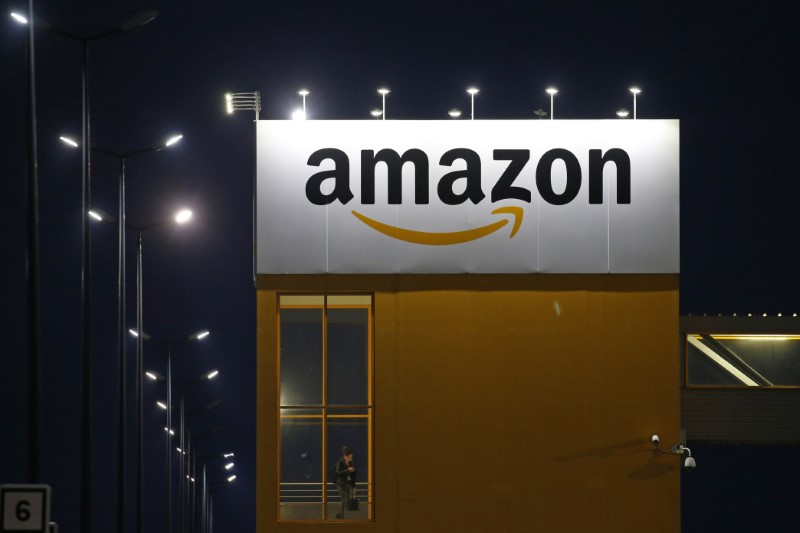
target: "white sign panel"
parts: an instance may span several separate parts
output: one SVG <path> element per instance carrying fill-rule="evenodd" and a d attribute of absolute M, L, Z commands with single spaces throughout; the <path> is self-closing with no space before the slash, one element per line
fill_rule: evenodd
<path fill-rule="evenodd" d="M 260 121 L 257 128 L 256 263 L 257 274 L 374 273 L 677 273 L 679 269 L 679 125 L 677 120 L 375 121 Z"/>
<path fill-rule="evenodd" d="M 49 524 L 50 510 L 50 487 L 46 485 L 2 485 L 0 489 L 0 532 L 32 532 L 47 533 Z"/>

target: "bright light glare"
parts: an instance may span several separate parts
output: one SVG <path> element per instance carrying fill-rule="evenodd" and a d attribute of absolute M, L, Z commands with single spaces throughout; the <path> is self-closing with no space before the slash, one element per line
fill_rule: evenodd
<path fill-rule="evenodd" d="M 619 117 L 624 118 L 628 116 L 629 116 L 629 111 L 624 109 L 622 109 L 618 111 L 617 110 L 616 115 Z"/>
<path fill-rule="evenodd" d="M 160 401 L 155 402 L 157 403 L 158 407 L 159 407 L 163 410 L 167 410 L 168 408 L 166 404 Z"/>
<path fill-rule="evenodd" d="M 228 453 L 224 453 L 223 456 L 224 458 L 233 457 L 234 455 L 234 453 L 232 452 Z"/>
<path fill-rule="evenodd" d="M 382 114 L 382 112 L 383 111 L 375 109 L 377 110 L 373 110 L 369 113 L 374 117 L 380 117 Z"/>
<path fill-rule="evenodd" d="M 234 463 L 232 462 L 227 464 L 223 467 L 227 470 L 229 470 L 234 467 Z"/>
<path fill-rule="evenodd" d="M 89 216 L 94 219 L 98 221 L 102 221 L 103 219 L 101 215 L 95 211 L 89 210 L 88 213 Z"/>
<path fill-rule="evenodd" d="M 163 429 L 171 434 L 169 435 L 173 435 L 174 437 L 175 433 L 174 430 L 170 430 L 170 429 L 166 427 Z"/>
<path fill-rule="evenodd" d="M 390 90 L 386 88 L 380 88 L 376 91 L 383 95 L 390 93 Z"/>
<path fill-rule="evenodd" d="M 138 331 L 137 331 L 133 329 L 129 329 L 129 332 L 132 336 L 137 337 L 139 336 Z"/>
<path fill-rule="evenodd" d="M 232 475 L 227 478 L 228 482 L 233 482 L 236 478 L 238 476 L 234 475 Z"/>
<path fill-rule="evenodd" d="M 27 24 L 29 20 L 25 17 L 17 13 L 11 11 L 10 15 L 14 20 L 21 24 Z"/>
<path fill-rule="evenodd" d="M 233 102 L 233 98 L 232 93 L 227 93 L 225 94 L 226 106 L 226 110 L 228 114 L 232 114 L 234 111 Z"/>
<path fill-rule="evenodd" d="M 546 90 L 547 93 L 552 95 L 558 93 L 558 91 L 556 88 L 552 87 L 548 88 Z"/>
<path fill-rule="evenodd" d="M 145 374 L 149 379 L 154 380 L 154 381 L 158 379 L 156 375 L 153 373 L 149 371 L 146 371 Z"/>
<path fill-rule="evenodd" d="M 451 118 L 457 118 L 461 116 L 461 111 L 456 109 L 453 109 L 448 112 L 448 113 Z"/>
<path fill-rule="evenodd" d="M 298 109 L 293 112 L 291 116 L 292 120 L 304 120 L 306 119 L 306 115 L 304 111 L 302 109 Z"/>
<path fill-rule="evenodd" d="M 66 144 L 70 146 L 75 148 L 79 147 L 79 144 L 74 140 L 68 137 L 62 136 L 60 136 L 59 139 Z"/>
<path fill-rule="evenodd" d="M 185 209 L 178 212 L 175 216 L 175 223 L 182 224 L 188 221 L 192 216 L 192 210 Z"/>
<path fill-rule="evenodd" d="M 298 94 L 302 96 L 305 96 L 311 93 L 309 91 L 305 89 L 300 89 L 302 90 L 298 91 Z"/>
<path fill-rule="evenodd" d="M 207 374 L 206 378 L 210 380 L 211 379 L 215 378 L 219 373 L 219 371 L 218 370 L 214 370 Z"/>
<path fill-rule="evenodd" d="M 209 330 L 205 330 L 197 334 L 196 338 L 197 340 L 201 340 L 210 335 L 210 331 Z"/>
<path fill-rule="evenodd" d="M 634 94 L 638 94 L 642 92 L 640 88 L 636 87 L 633 87 L 629 88 L 629 91 Z"/>
<path fill-rule="evenodd" d="M 168 139 L 165 144 L 166 148 L 176 143 L 182 139 L 183 135 L 182 134 L 178 134 L 178 135 L 173 136 Z"/>
<path fill-rule="evenodd" d="M 478 89 L 474 87 L 471 87 L 466 90 L 469 94 L 473 95 L 479 92 L 479 89 Z"/>

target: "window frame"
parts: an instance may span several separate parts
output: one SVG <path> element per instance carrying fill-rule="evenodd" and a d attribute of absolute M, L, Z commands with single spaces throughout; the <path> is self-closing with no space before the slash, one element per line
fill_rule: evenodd
<path fill-rule="evenodd" d="M 278 292 L 276 299 L 276 406 L 277 410 L 276 441 L 276 508 L 277 523 L 338 523 L 347 522 L 362 523 L 375 521 L 374 485 L 375 399 L 374 383 L 375 353 L 374 325 L 375 321 L 375 294 L 370 292 Z M 320 415 L 296 415 L 305 418 L 319 418 L 321 425 L 321 459 L 322 481 L 321 493 L 322 519 L 281 519 L 282 498 L 281 493 L 281 442 L 283 421 L 286 417 L 282 412 L 288 409 L 320 410 Z M 321 405 L 281 405 L 281 309 L 322 309 L 322 364 L 321 375 L 322 401 Z M 347 520 L 332 520 L 328 512 L 328 498 L 329 486 L 333 483 L 329 476 L 328 451 L 328 422 L 330 418 L 367 418 L 367 466 L 366 497 L 367 519 Z M 328 309 L 367 309 L 367 404 L 361 405 L 328 404 Z M 285 305 L 281 304 L 283 297 L 322 297 L 322 304 L 311 304 Z M 349 297 L 369 297 L 369 304 L 329 304 L 329 298 Z M 361 410 L 365 410 L 367 414 L 329 414 L 329 409 L 336 413 L 345 410 Z"/>

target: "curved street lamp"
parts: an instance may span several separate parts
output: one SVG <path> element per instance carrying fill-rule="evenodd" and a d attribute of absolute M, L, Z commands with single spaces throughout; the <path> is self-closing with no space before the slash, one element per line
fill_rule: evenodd
<path fill-rule="evenodd" d="M 144 232 L 171 224 L 183 224 L 191 220 L 192 212 L 187 209 L 179 210 L 170 218 L 144 226 L 138 226 L 120 222 L 110 217 L 98 209 L 94 208 L 92 218 L 99 219 L 107 223 L 116 224 L 120 227 L 136 231 L 137 235 L 136 276 L 136 333 L 136 388 L 135 392 L 137 416 L 136 431 L 137 436 L 136 471 L 136 494 L 137 526 L 143 527 L 143 397 L 142 390 L 143 368 L 143 343 L 144 339 L 143 330 L 143 305 L 142 246 L 142 239 Z M 137 530 L 142 533 L 141 529 Z"/>
<path fill-rule="evenodd" d="M 182 382 L 173 381 L 171 366 L 173 346 L 192 341 L 201 341 L 210 335 L 210 331 L 205 328 L 187 336 L 178 338 L 155 338 L 143 332 L 144 341 L 150 341 L 167 347 L 166 357 L 166 377 L 155 371 L 146 371 L 145 376 L 152 380 L 161 381 L 166 381 L 167 389 L 167 400 L 166 405 L 167 416 L 166 437 L 166 465 L 165 469 L 166 483 L 166 498 L 167 502 L 165 510 L 166 532 L 171 533 L 172 529 L 172 452 L 172 438 L 174 434 L 172 419 L 172 395 L 173 383 L 182 384 Z M 219 372 L 215 370 L 201 376 L 197 380 L 208 379 L 213 379 Z M 132 329 L 128 332 L 134 336 L 138 336 L 138 332 Z"/>
<path fill-rule="evenodd" d="M 117 275 L 118 325 L 118 387 L 117 408 L 118 412 L 117 431 L 118 456 L 117 461 L 118 479 L 117 484 L 118 528 L 121 532 L 120 521 L 124 524 L 125 458 L 125 422 L 126 418 L 125 401 L 126 394 L 125 375 L 126 348 L 125 341 L 126 307 L 126 243 L 125 230 L 128 226 L 126 219 L 126 171 L 128 159 L 150 153 L 158 152 L 176 144 L 183 138 L 183 134 L 174 134 L 162 141 L 149 146 L 126 152 L 120 152 L 95 145 L 90 146 L 91 150 L 117 159 L 119 163 L 118 192 L 118 217 L 115 222 L 111 217 L 105 217 L 114 223 L 121 221 L 118 225 L 118 270 Z M 60 140 L 70 147 L 76 148 L 81 145 L 75 140 L 66 136 L 60 136 Z M 104 220 L 97 210 L 90 210 L 86 214 L 96 220 Z"/>
<path fill-rule="evenodd" d="M 79 35 L 59 28 L 35 16 L 33 12 L 33 1 L 29 0 L 29 17 L 11 15 L 17 22 L 29 24 L 29 60 L 32 68 L 33 56 L 33 27 L 82 43 L 82 67 L 81 72 L 83 124 L 82 129 L 83 148 L 82 153 L 83 164 L 82 183 L 82 255 L 81 278 L 82 326 L 81 330 L 82 346 L 81 451 L 81 530 L 88 532 L 92 531 L 91 516 L 91 335 L 91 237 L 87 213 L 91 204 L 91 169 L 89 148 L 90 144 L 90 104 L 88 80 L 89 76 L 89 44 L 105 38 L 137 30 L 158 17 L 158 11 L 145 11 L 134 16 L 112 29 L 88 35 Z M 120 529 L 124 523 L 121 499 L 117 499 L 118 513 L 117 525 Z M 39 446 L 37 441 L 32 447 L 34 456 L 38 462 Z M 32 150 L 33 164 L 32 171 L 36 173 L 35 144 Z M 32 121 L 35 125 L 35 105 L 32 101 Z M 31 91 L 34 90 L 33 73 L 31 68 Z M 33 268 L 38 268 L 38 257 L 35 257 Z M 38 272 L 32 279 L 37 283 Z M 34 229 L 38 232 L 38 219 Z M 38 312 L 38 303 L 34 310 Z M 38 348 L 38 340 L 34 346 Z"/>

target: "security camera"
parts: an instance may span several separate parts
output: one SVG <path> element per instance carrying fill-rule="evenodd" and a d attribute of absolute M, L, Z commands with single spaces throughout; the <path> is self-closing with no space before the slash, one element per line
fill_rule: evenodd
<path fill-rule="evenodd" d="M 651 440 L 654 447 L 658 447 L 659 443 L 660 445 L 660 440 L 658 435 L 657 434 L 653 434 L 655 435 L 652 435 Z"/>
<path fill-rule="evenodd" d="M 690 456 L 684 460 L 684 468 L 687 470 L 691 471 L 695 469 L 696 467 L 696 462 L 694 458 Z"/>

